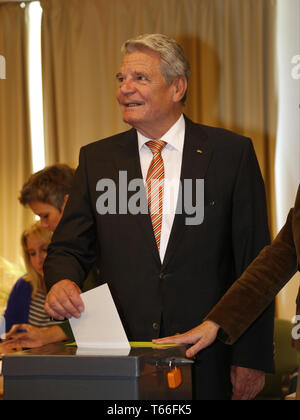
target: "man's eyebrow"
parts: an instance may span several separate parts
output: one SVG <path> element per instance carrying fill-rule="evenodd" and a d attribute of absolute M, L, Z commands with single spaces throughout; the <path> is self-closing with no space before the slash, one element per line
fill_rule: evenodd
<path fill-rule="evenodd" d="M 144 76 L 148 77 L 148 75 L 149 77 L 148 72 L 144 71 L 136 71 L 132 74 L 134 74 L 134 76 Z M 119 72 L 116 75 L 116 77 L 117 79 L 121 77 L 123 77 L 123 73 Z"/>

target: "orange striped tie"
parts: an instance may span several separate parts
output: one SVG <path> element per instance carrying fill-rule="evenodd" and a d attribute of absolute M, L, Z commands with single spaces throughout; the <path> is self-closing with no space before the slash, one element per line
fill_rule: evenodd
<path fill-rule="evenodd" d="M 148 206 L 152 222 L 153 229 L 158 249 L 160 249 L 161 232 L 162 220 L 163 198 L 164 176 L 164 163 L 162 158 L 161 153 L 163 149 L 167 143 L 161 140 L 149 141 L 145 144 L 149 147 L 153 154 L 153 158 L 149 167 L 146 181 L 147 189 Z"/>

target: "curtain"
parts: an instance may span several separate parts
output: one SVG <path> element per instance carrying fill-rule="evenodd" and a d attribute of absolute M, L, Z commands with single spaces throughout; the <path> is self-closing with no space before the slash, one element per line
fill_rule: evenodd
<path fill-rule="evenodd" d="M 76 167 L 80 146 L 111 135 L 128 128 L 122 121 L 115 97 L 117 86 L 115 78 L 121 59 L 120 48 L 124 40 L 142 33 L 164 33 L 176 39 L 183 45 L 191 64 L 192 71 L 185 114 L 197 122 L 229 128 L 252 138 L 265 182 L 269 206 L 270 228 L 275 229 L 274 182 L 274 159 L 276 124 L 275 51 L 275 24 L 276 2 L 271 0 L 112 0 L 42 0 L 43 13 L 42 32 L 45 126 L 47 164 L 64 161 Z"/>
<path fill-rule="evenodd" d="M 31 162 L 30 139 L 28 111 L 28 95 L 26 81 L 26 33 L 25 10 L 16 4 L 0 5 L 0 54 L 5 60 L 6 79 L 0 79 L 0 207 L 0 311 L 2 308 L 2 301 L 13 281 L 17 281 L 14 277 L 15 272 L 12 268 L 4 264 L 4 259 L 10 263 L 18 265 L 21 257 L 21 251 L 20 240 L 22 231 L 32 220 L 31 212 L 24 209 L 18 201 L 19 191 L 31 172 Z"/>

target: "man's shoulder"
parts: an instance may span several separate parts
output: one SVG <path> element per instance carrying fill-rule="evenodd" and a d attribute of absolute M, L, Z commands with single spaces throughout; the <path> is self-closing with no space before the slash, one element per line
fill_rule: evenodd
<path fill-rule="evenodd" d="M 212 126 L 207 125 L 194 122 L 186 118 L 187 127 L 190 132 L 196 133 L 204 139 L 210 142 L 211 145 L 217 147 L 239 147 L 248 146 L 252 144 L 252 142 L 250 138 L 231 130 L 222 127 Z"/>
<path fill-rule="evenodd" d="M 99 150 L 101 153 L 107 150 L 108 151 L 113 149 L 120 144 L 122 144 L 126 141 L 134 140 L 132 139 L 136 138 L 136 132 L 133 128 L 124 132 L 119 133 L 94 142 L 90 143 L 80 148 L 85 152 L 90 154 L 97 153 Z"/>

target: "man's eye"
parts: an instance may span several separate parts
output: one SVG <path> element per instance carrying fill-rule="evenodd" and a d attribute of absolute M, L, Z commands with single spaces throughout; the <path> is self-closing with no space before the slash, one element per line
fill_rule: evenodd
<path fill-rule="evenodd" d="M 144 81 L 148 80 L 146 76 L 140 75 L 138 77 L 137 75 L 137 80 Z"/>

